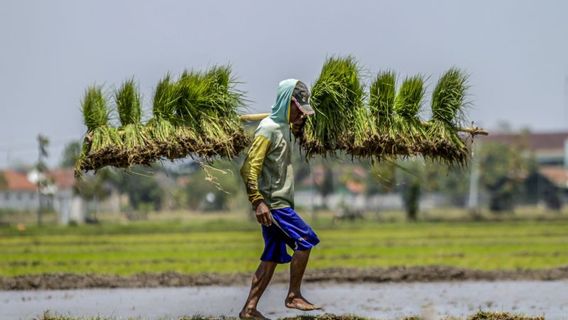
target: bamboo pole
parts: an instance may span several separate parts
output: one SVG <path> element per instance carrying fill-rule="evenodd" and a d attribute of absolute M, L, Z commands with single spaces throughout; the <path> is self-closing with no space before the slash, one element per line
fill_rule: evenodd
<path fill-rule="evenodd" d="M 481 135 L 486 136 L 489 134 L 485 129 L 473 126 L 471 127 L 459 128 L 458 131 L 461 132 L 468 133 L 472 135 Z M 248 114 L 240 115 L 240 119 L 243 121 L 260 121 L 265 118 L 269 116 L 269 113 L 259 113 L 257 114 Z"/>
<path fill-rule="evenodd" d="M 269 116 L 269 113 L 259 113 L 257 114 L 248 114 L 240 115 L 240 119 L 243 121 L 260 121 L 265 118 Z"/>

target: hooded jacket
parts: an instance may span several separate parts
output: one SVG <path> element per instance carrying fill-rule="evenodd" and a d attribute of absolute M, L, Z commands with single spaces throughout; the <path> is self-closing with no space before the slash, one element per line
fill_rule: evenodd
<path fill-rule="evenodd" d="M 289 207 L 294 208 L 294 176 L 291 161 L 291 154 L 290 127 L 290 103 L 293 91 L 298 81 L 294 78 L 279 82 L 277 98 L 270 116 L 262 120 L 256 130 L 253 142 L 248 152 L 240 172 L 246 187 L 249 200 L 255 208 L 263 200 L 271 210 Z"/>

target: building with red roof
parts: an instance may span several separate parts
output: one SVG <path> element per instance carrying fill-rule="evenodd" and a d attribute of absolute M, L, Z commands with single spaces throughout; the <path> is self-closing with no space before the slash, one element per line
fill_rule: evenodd
<path fill-rule="evenodd" d="M 501 143 L 509 145 L 515 145 L 522 146 L 533 152 L 539 165 L 556 166 L 561 166 L 568 167 L 568 131 L 557 132 L 533 133 L 528 132 L 525 134 L 501 133 L 491 134 L 485 137 L 479 137 L 479 141 L 483 142 L 485 141 Z"/>
<path fill-rule="evenodd" d="M 18 210 L 36 210 L 38 207 L 38 202 L 37 185 L 31 182 L 28 178 L 27 174 L 25 173 L 13 170 L 6 170 L 1 172 L 0 173 L 0 208 Z"/>
<path fill-rule="evenodd" d="M 64 224 L 68 223 L 71 220 L 79 220 L 78 222 L 83 219 L 84 205 L 82 199 L 74 193 L 75 179 L 73 169 L 62 168 L 49 171 L 45 175 L 48 182 L 47 187 L 42 189 L 42 208 L 54 210 L 58 213 L 59 221 Z M 38 187 L 34 181 L 38 176 L 36 171 L 24 172 L 13 170 L 0 171 L 0 209 L 9 209 L 19 211 L 35 211 L 39 209 Z"/>

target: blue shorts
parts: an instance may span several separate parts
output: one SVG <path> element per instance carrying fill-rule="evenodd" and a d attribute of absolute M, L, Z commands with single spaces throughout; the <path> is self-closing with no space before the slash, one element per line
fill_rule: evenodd
<path fill-rule="evenodd" d="M 271 261 L 279 263 L 286 263 L 290 262 L 292 258 L 288 253 L 286 249 L 286 244 L 295 251 L 298 250 L 306 250 L 310 249 L 318 244 L 319 240 L 317 236 L 310 226 L 302 220 L 300 216 L 291 208 L 286 208 L 271 210 L 272 220 L 272 224 L 268 227 L 263 225 L 262 230 L 265 246 L 264 251 L 260 259 L 263 261 Z"/>

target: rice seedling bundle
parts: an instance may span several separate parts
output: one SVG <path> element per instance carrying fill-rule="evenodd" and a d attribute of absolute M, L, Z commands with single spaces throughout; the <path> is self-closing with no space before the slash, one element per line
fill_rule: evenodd
<path fill-rule="evenodd" d="M 340 58 L 332 57 L 325 61 L 319 77 L 312 87 L 311 104 L 316 113 L 308 119 L 299 143 L 309 156 L 345 153 L 353 156 L 379 159 L 420 155 L 453 164 L 464 165 L 468 159 L 469 148 L 459 134 L 467 87 L 467 78 L 459 69 L 451 69 L 440 78 L 432 94 L 432 119 L 424 123 L 419 116 L 425 91 L 424 79 L 420 76 L 407 77 L 397 90 L 395 72 L 381 72 L 372 80 L 367 101 L 360 77 L 360 68 L 353 57 Z M 128 167 L 135 164 L 150 164 L 159 159 L 177 159 L 189 156 L 209 160 L 218 157 L 233 158 L 249 145 L 250 137 L 246 135 L 237 112 L 243 105 L 243 94 L 235 88 L 235 83 L 229 66 L 216 66 L 206 71 L 184 71 L 176 81 L 167 75 L 157 84 L 153 99 L 153 118 L 142 125 L 141 97 L 133 80 L 127 81 L 113 94 L 121 126 L 118 130 L 109 125 L 108 103 L 99 86 L 88 87 L 82 102 L 83 119 L 88 130 L 76 171 L 96 170 L 105 166 Z"/>
<path fill-rule="evenodd" d="M 376 134 L 369 136 L 366 145 L 367 155 L 375 156 L 378 158 L 385 156 L 385 154 L 394 154 L 393 146 L 397 143 L 398 133 L 395 127 L 395 114 L 394 110 L 395 106 L 396 90 L 396 76 L 394 72 L 388 71 L 378 73 L 372 82 L 370 87 L 369 102 L 368 100 L 370 114 L 372 121 L 376 126 Z"/>
<path fill-rule="evenodd" d="M 82 170 L 96 170 L 107 165 L 118 167 L 129 167 L 135 164 L 149 165 L 160 159 L 168 159 L 172 160 L 189 156 L 203 158 L 209 160 L 215 157 L 234 157 L 251 142 L 241 125 L 237 109 L 243 105 L 243 94 L 235 89 L 235 83 L 229 67 L 214 67 L 205 72 L 186 71 L 174 82 L 168 74 L 157 85 L 153 99 L 153 117 L 146 124 L 142 124 L 141 96 L 133 79 L 127 81 L 113 94 L 121 126 L 118 130 L 108 125 L 109 113 L 106 100 L 100 87 L 88 88 L 83 101 L 83 111 L 88 131 L 81 160 L 77 164 L 77 174 Z"/>
<path fill-rule="evenodd" d="M 363 104 L 364 90 L 360 80 L 360 70 L 354 58 L 350 57 L 342 58 L 332 58 L 327 59 L 324 64 L 319 77 L 312 87 L 311 104 L 315 111 L 314 115 L 308 118 L 303 137 L 299 140 L 308 155 L 334 153 L 338 150 L 350 150 L 356 145 L 362 145 L 364 137 L 361 130 L 365 126 L 359 121 L 366 116 Z"/>
<path fill-rule="evenodd" d="M 118 167 L 129 167 L 135 164 L 145 164 L 149 165 L 159 158 L 159 156 L 156 151 L 155 145 L 147 133 L 147 127 L 143 126 L 141 122 L 142 111 L 141 106 L 141 96 L 133 79 L 124 82 L 120 88 L 115 93 L 114 97 L 117 111 L 122 125 L 119 129 L 119 131 L 123 144 L 124 151 L 122 153 L 122 157 L 115 163 L 108 163 Z"/>
<path fill-rule="evenodd" d="M 396 74 L 391 71 L 379 72 L 371 84 L 368 103 L 371 115 L 377 127 L 376 134 L 372 133 L 366 144 L 367 156 L 379 158 L 403 156 L 415 155 L 416 146 L 422 143 L 424 132 L 419 115 L 424 94 L 424 82 L 422 76 L 415 76 L 406 78 L 397 91 L 396 84 Z"/>
<path fill-rule="evenodd" d="M 377 124 L 369 109 L 365 107 L 361 107 L 356 109 L 353 115 L 353 119 L 351 122 L 352 131 L 347 132 L 348 141 L 341 149 L 355 157 L 380 157 L 382 153 L 382 146 L 376 142 L 380 139 L 380 137 Z"/>
<path fill-rule="evenodd" d="M 371 111 L 376 117 L 378 123 L 381 128 L 390 127 L 394 121 L 394 106 L 396 95 L 396 76 L 394 72 L 387 71 L 389 72 L 382 72 L 378 74 L 372 83 L 370 88 L 369 103 L 369 107 Z"/>
<path fill-rule="evenodd" d="M 443 161 L 450 164 L 466 165 L 470 152 L 468 146 L 459 135 L 458 131 L 462 123 L 464 112 L 466 105 L 466 92 L 468 88 L 467 77 L 460 69 L 452 68 L 442 75 L 433 91 L 431 104 L 432 114 L 432 118 L 427 124 L 426 134 L 429 140 L 423 146 L 421 151 L 424 156 Z"/>
<path fill-rule="evenodd" d="M 147 124 L 148 132 L 155 145 L 158 154 L 163 157 L 172 160 L 180 157 L 183 153 L 183 151 L 177 142 L 176 127 L 174 126 L 175 118 L 174 109 L 177 103 L 178 99 L 176 83 L 170 80 L 170 76 L 168 73 L 163 79 L 158 82 L 154 93 L 152 110 L 153 112 L 153 118 Z"/>
<path fill-rule="evenodd" d="M 184 72 L 176 84 L 178 97 L 177 102 L 174 106 L 176 133 L 181 150 L 186 155 L 191 153 L 201 157 L 208 158 L 217 156 L 228 157 L 234 157 L 248 145 L 248 140 L 241 125 L 237 109 L 243 106 L 242 93 L 234 89 L 234 81 L 231 76 L 231 71 L 229 67 L 214 67 L 206 72 Z"/>
<path fill-rule="evenodd" d="M 155 92 L 153 104 L 153 117 L 148 124 L 152 138 L 155 142 L 162 157 L 172 160 L 189 156 L 209 159 L 215 157 L 225 157 L 232 158 L 248 145 L 249 140 L 241 126 L 237 110 L 244 105 L 242 93 L 235 89 L 235 81 L 232 76 L 230 66 L 215 66 L 204 72 L 194 71 L 184 71 L 177 81 L 171 81 L 169 74 L 159 82 Z"/>
<path fill-rule="evenodd" d="M 393 146 L 392 152 L 397 155 L 406 156 L 414 155 L 421 150 L 421 146 L 425 141 L 425 130 L 419 115 L 425 91 L 423 78 L 417 75 L 405 79 L 398 90 L 394 103 L 394 109 L 395 113 L 394 122 L 394 127 L 397 132 L 398 138 Z"/>
<path fill-rule="evenodd" d="M 414 156 L 420 155 L 453 164 L 466 165 L 470 149 L 459 134 L 467 87 L 467 78 L 459 69 L 451 69 L 441 77 L 432 95 L 432 119 L 427 122 L 422 121 L 420 115 L 425 93 L 425 81 L 422 75 L 408 76 L 397 89 L 396 75 L 393 71 L 380 72 L 371 83 L 367 103 L 358 76 L 359 70 L 354 60 L 349 58 L 330 58 L 325 62 L 320 76 L 313 86 L 311 103 L 317 114 L 307 119 L 305 130 L 300 142 L 308 157 L 317 154 L 334 154 L 338 150 L 354 156 L 380 159 Z"/>
<path fill-rule="evenodd" d="M 229 157 L 236 155 L 248 144 L 236 109 L 243 106 L 242 97 L 242 93 L 232 89 L 231 78 L 231 70 L 227 67 L 214 67 L 205 74 L 204 79 L 207 88 L 208 106 L 201 121 L 201 130 L 207 139 L 206 142 L 212 143 L 217 154 Z"/>
<path fill-rule="evenodd" d="M 86 91 L 83 99 L 81 103 L 84 122 L 88 129 L 82 148 L 82 152 L 76 165 L 76 172 L 83 170 L 93 170 L 101 167 L 122 153 L 122 141 L 117 130 L 109 125 L 109 115 L 108 104 L 100 86 L 91 86 Z"/>

